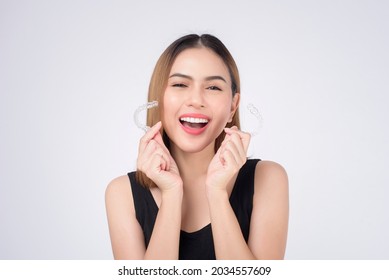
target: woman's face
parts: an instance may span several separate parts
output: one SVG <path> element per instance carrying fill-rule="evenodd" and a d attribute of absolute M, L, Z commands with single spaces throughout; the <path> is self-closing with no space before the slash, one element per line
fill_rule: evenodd
<path fill-rule="evenodd" d="M 227 67 L 219 56 L 209 49 L 201 47 L 188 49 L 179 54 L 173 64 L 170 72 L 166 89 L 164 95 L 164 104 L 162 120 L 164 128 L 171 141 L 171 144 L 186 152 L 198 152 L 214 144 L 214 140 L 219 136 L 226 124 L 231 121 L 239 102 L 239 94 L 232 95 L 230 74 Z"/>

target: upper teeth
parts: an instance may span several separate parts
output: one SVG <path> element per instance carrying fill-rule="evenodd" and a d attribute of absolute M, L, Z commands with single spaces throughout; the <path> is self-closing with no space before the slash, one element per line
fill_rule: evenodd
<path fill-rule="evenodd" d="M 182 121 L 193 123 L 208 123 L 208 120 L 207 119 L 199 118 L 184 117 L 179 119 Z"/>

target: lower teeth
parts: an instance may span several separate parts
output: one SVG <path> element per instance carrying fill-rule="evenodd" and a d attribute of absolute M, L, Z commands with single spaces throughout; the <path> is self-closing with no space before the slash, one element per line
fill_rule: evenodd
<path fill-rule="evenodd" d="M 202 128 L 207 124 L 203 123 L 197 123 L 183 122 L 183 125 L 187 127 L 194 128 L 198 128 L 196 129 Z"/>

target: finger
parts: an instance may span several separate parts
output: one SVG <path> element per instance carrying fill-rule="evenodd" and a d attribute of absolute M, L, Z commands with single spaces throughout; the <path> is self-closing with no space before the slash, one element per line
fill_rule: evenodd
<path fill-rule="evenodd" d="M 148 156 L 151 157 L 156 156 L 161 158 L 163 165 L 161 165 L 161 169 L 166 171 L 170 169 L 170 162 L 169 155 L 165 153 L 163 149 L 159 146 L 158 146 L 156 150 L 150 155 Z"/>
<path fill-rule="evenodd" d="M 158 134 L 157 132 L 153 138 L 164 150 L 166 153 L 170 154 L 170 153 L 165 144 L 163 140 L 162 136 L 160 132 L 158 132 Z"/>
<path fill-rule="evenodd" d="M 171 155 L 169 150 L 166 146 L 163 140 L 162 136 L 160 132 L 156 133 L 153 139 L 161 146 L 165 153 L 165 159 L 166 159 L 168 164 L 167 169 L 168 170 L 170 170 L 171 163 L 175 161 L 174 160 Z"/>
<path fill-rule="evenodd" d="M 221 144 L 215 155 L 216 157 L 216 155 L 220 157 L 220 155 L 224 152 L 225 146 L 228 141 L 230 137 L 231 136 L 226 134 L 224 139 Z"/>
<path fill-rule="evenodd" d="M 157 142 L 153 139 L 149 141 L 149 142 L 143 151 L 139 154 L 138 159 L 138 167 L 143 169 L 146 167 L 141 167 L 146 165 L 147 166 L 150 161 L 150 160 L 154 155 L 158 155 L 164 159 L 165 160 L 165 164 L 163 168 L 165 170 L 169 170 L 170 168 L 170 163 L 169 156 Z"/>
<path fill-rule="evenodd" d="M 234 133 L 230 136 L 230 143 L 231 141 L 234 145 L 238 154 L 239 157 L 243 162 L 244 160 L 245 162 L 247 153 L 246 154 L 245 148 L 243 142 L 243 141 L 238 134 Z"/>
<path fill-rule="evenodd" d="M 143 150 L 139 155 L 139 157 L 140 157 L 147 160 L 149 158 L 154 154 L 159 147 L 158 148 L 158 143 L 154 140 L 153 139 L 149 141 Z"/>
<path fill-rule="evenodd" d="M 151 157 L 155 152 L 157 149 L 157 144 L 154 140 L 150 140 L 142 151 L 139 152 L 138 157 L 137 164 L 139 169 L 143 170 L 147 168 L 144 166 L 149 164 Z"/>
<path fill-rule="evenodd" d="M 235 156 L 233 154 L 230 150 L 226 149 L 223 154 L 222 157 L 224 160 L 224 166 L 228 168 L 226 169 L 232 169 L 235 171 L 237 171 L 240 167 L 240 166 L 236 160 Z"/>
<path fill-rule="evenodd" d="M 227 135 L 237 134 L 241 138 L 244 148 L 244 149 L 247 154 L 248 147 L 250 142 L 251 136 L 249 133 L 243 132 L 239 130 L 235 125 L 234 127 L 230 128 L 226 128 L 224 129 Z"/>
<path fill-rule="evenodd" d="M 240 166 L 243 165 L 244 162 L 246 158 L 245 157 L 244 150 L 243 152 L 243 156 L 241 155 L 237 144 L 232 141 L 232 139 L 230 139 L 226 144 L 224 149 L 224 153 L 226 153 L 231 154 L 234 160 L 234 162 Z M 240 143 L 239 145 L 241 150 L 243 150 L 243 145 Z M 240 142 L 240 139 L 237 140 Z"/>
<path fill-rule="evenodd" d="M 166 166 L 166 162 L 161 154 L 159 154 L 155 153 L 155 154 L 151 156 L 150 160 L 149 172 L 152 171 L 156 172 L 154 173 L 159 173 L 163 170 L 165 170 Z"/>
<path fill-rule="evenodd" d="M 246 153 L 243 141 L 243 139 L 241 138 L 245 137 L 244 133 L 238 130 L 239 129 L 235 126 L 231 128 L 226 128 L 226 139 L 225 137 L 226 142 L 230 141 L 234 143 L 236 146 L 238 150 L 240 157 L 246 157 Z"/>
<path fill-rule="evenodd" d="M 165 158 L 164 158 L 162 154 L 157 154 L 155 155 L 160 157 L 160 170 L 162 171 L 166 171 L 167 167 L 167 162 Z"/>
<path fill-rule="evenodd" d="M 162 152 L 158 154 L 160 155 L 160 156 L 163 160 L 164 164 L 162 170 L 166 171 L 170 170 L 170 159 L 168 155 L 167 156 L 165 152 Z"/>
<path fill-rule="evenodd" d="M 154 125 L 154 126 L 150 128 L 140 140 L 140 142 L 138 152 L 139 153 L 144 150 L 149 141 L 155 137 L 155 136 L 159 131 L 161 127 L 161 120 Z"/>
<path fill-rule="evenodd" d="M 161 153 L 165 160 L 166 160 L 167 164 L 166 170 L 169 170 L 170 168 L 170 162 L 172 158 L 170 154 L 170 152 L 167 148 L 164 143 L 160 132 L 158 131 L 155 135 L 153 139 L 151 140 L 155 141 L 156 144 L 158 148 L 160 148 L 163 152 Z"/>

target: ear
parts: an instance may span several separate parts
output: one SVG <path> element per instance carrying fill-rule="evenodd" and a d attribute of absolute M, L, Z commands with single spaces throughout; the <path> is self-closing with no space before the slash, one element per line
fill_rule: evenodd
<path fill-rule="evenodd" d="M 239 106 L 240 98 L 240 93 L 235 93 L 235 94 L 232 100 L 231 107 L 230 117 L 228 122 L 231 122 L 234 115 Z"/>

